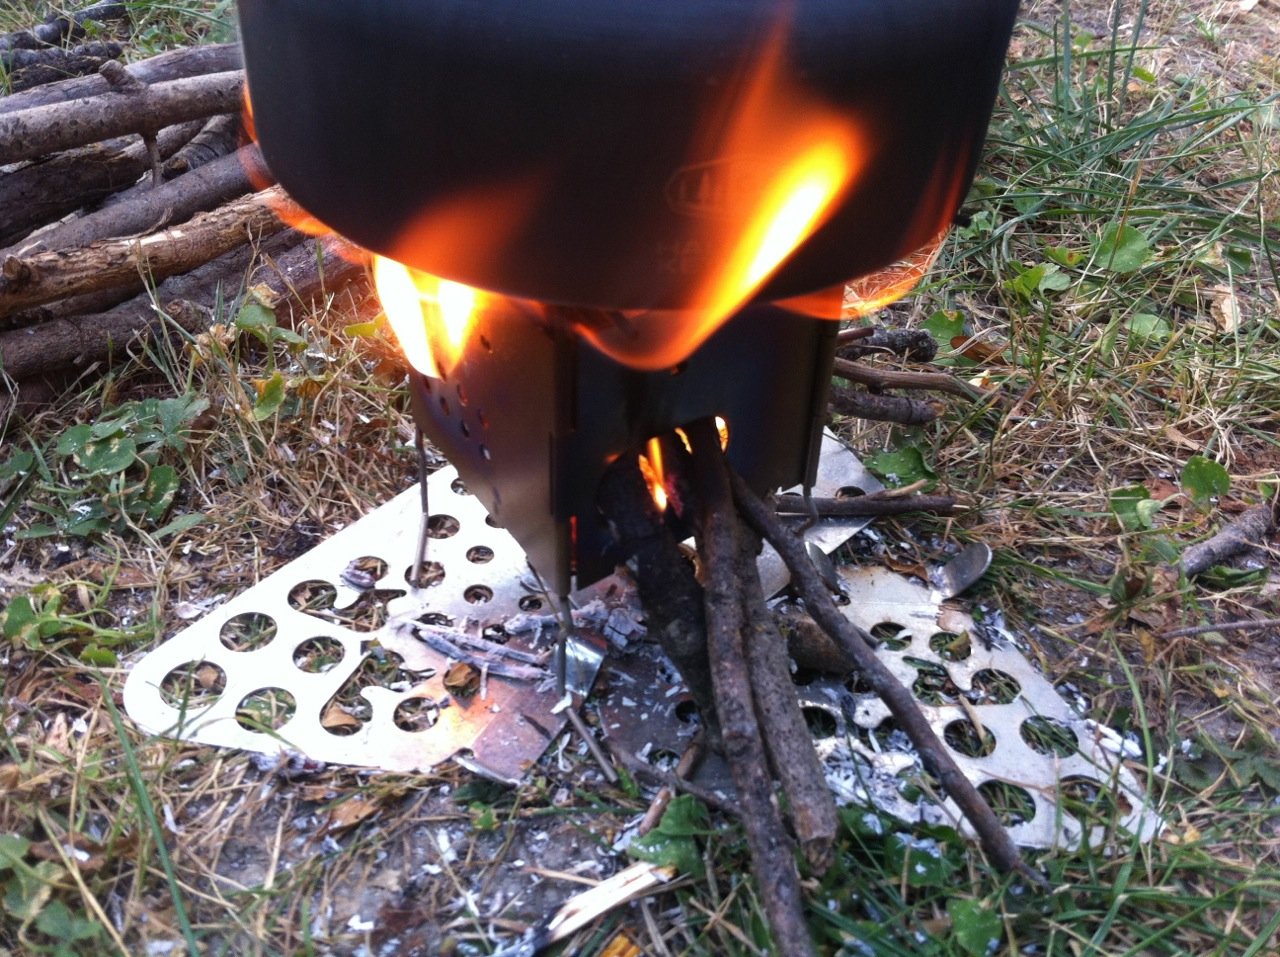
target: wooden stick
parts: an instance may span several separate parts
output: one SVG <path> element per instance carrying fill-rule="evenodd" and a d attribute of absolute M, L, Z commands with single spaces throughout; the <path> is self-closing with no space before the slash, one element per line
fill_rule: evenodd
<path fill-rule="evenodd" d="M 771 508 L 758 498 L 740 477 L 730 472 L 735 502 L 751 526 L 774 546 L 791 572 L 793 586 L 799 591 L 810 614 L 856 664 L 859 672 L 886 706 L 917 749 L 926 767 L 934 774 L 973 827 L 988 855 L 1002 872 L 1015 872 L 1043 886 L 1046 880 L 1029 867 L 992 810 L 958 766 L 919 709 L 912 695 L 873 652 L 870 637 L 839 611 L 805 551 L 800 539 L 780 524 Z"/>
<path fill-rule="evenodd" d="M 734 572 L 742 587 L 741 597 L 745 622 L 744 642 L 755 711 L 770 764 L 788 799 L 788 816 L 794 826 L 800 847 L 813 870 L 823 874 L 834 860 L 834 842 L 840 826 L 835 802 L 798 701 L 795 684 L 791 680 L 787 647 L 766 606 L 756 564 L 760 546 L 760 538 L 747 528 L 739 528 L 739 545 Z"/>
<path fill-rule="evenodd" d="M 829 408 L 836 413 L 863 419 L 913 425 L 926 424 L 935 420 L 945 409 L 944 404 L 936 400 L 923 400 L 907 397 L 881 395 L 859 390 L 851 389 L 832 384 L 828 398 Z"/>
<path fill-rule="evenodd" d="M 151 162 L 148 148 L 134 136 L 128 136 L 68 151 L 0 176 L 0 244 L 8 245 L 22 238 L 32 230 L 133 184 L 147 169 Z M 171 156 L 201 130 L 199 120 L 164 128 L 156 137 L 156 148 L 162 157 Z"/>
<path fill-rule="evenodd" d="M 743 814 L 743 826 L 751 852 L 752 866 L 778 953 L 799 957 L 816 954 L 805 920 L 799 877 L 794 862 L 794 845 L 785 830 L 774 797 L 761 735 L 755 714 L 749 673 L 745 661 L 741 592 L 735 571 L 737 521 L 717 429 L 709 420 L 700 420 L 685 427 L 693 450 L 689 463 L 702 517 L 699 543 L 708 577 L 705 585 L 708 640 L 713 679 L 725 751 Z"/>
<path fill-rule="evenodd" d="M 45 45 L 60 45 L 64 40 L 78 38 L 84 35 L 84 24 L 90 21 L 101 23 L 128 19 L 128 4 L 119 0 L 102 0 L 68 16 L 52 13 L 40 24 L 28 30 L 22 30 L 0 35 L 0 52 L 21 49 L 35 49 Z"/>
<path fill-rule="evenodd" d="M 172 50 L 126 66 L 128 72 L 140 80 L 152 84 L 183 78 L 240 69 L 243 65 L 239 43 L 229 43 Z M 41 106 L 97 96 L 108 92 L 112 88 L 101 75 L 70 79 L 48 84 L 0 98 L 0 115 Z"/>
<path fill-rule="evenodd" d="M 836 357 L 834 361 L 833 374 L 859 384 L 875 388 L 894 388 L 938 391 L 972 399 L 988 399 L 992 394 L 949 374 L 873 369 L 864 364 Z"/>
<path fill-rule="evenodd" d="M 815 498 L 810 500 L 820 516 L 869 517 L 912 513 L 951 514 L 958 504 L 954 497 L 939 495 L 914 495 L 903 497 L 891 497 L 874 495 L 843 498 Z M 809 514 L 809 508 L 804 496 L 789 494 L 778 496 L 776 505 L 779 512 L 790 514 Z"/>
<path fill-rule="evenodd" d="M 1275 629 L 1280 635 L 1280 617 L 1260 620 L 1240 620 L 1185 627 L 1169 630 L 1159 633 L 1156 637 L 1160 639 L 1168 639 L 1194 636 L 1222 631 L 1245 631 Z"/>
<path fill-rule="evenodd" d="M 0 250 L 0 264 L 10 256 L 30 256 L 39 252 L 74 249 L 104 239 L 147 233 L 188 219 L 197 212 L 205 211 L 254 190 L 257 184 L 273 181 L 256 145 L 249 145 L 239 151 L 154 188 L 148 188 L 132 195 L 131 201 L 108 206 L 88 215 L 61 224 L 5 250 Z"/>
<path fill-rule="evenodd" d="M 240 107 L 243 83 L 243 71 L 229 71 L 150 85 L 137 93 L 109 94 L 27 109 L 0 115 L 0 164 L 11 163 L 129 133 L 153 132 L 173 124 L 234 111 Z"/>
<path fill-rule="evenodd" d="M 1276 504 L 1267 504 L 1253 507 L 1242 513 L 1207 540 L 1189 547 L 1184 551 L 1179 564 L 1182 574 L 1189 578 L 1203 572 L 1229 558 L 1261 546 L 1266 539 L 1276 528 L 1276 511 L 1280 503 L 1279 499 Z"/>
<path fill-rule="evenodd" d="M 0 266 L 0 316 L 34 305 L 103 288 L 142 286 L 146 277 L 156 280 L 187 270 L 257 236 L 268 235 L 284 227 L 279 211 L 292 216 L 294 208 L 280 187 L 272 187 L 192 218 L 189 222 L 137 239 L 107 240 L 73 250 L 45 252 L 22 257 L 10 256 Z"/>
<path fill-rule="evenodd" d="M 929 363 L 936 357 L 937 343 L 928 332 L 921 330 L 868 327 L 869 333 L 854 340 L 838 340 L 837 355 L 846 359 L 853 360 L 870 355 L 889 354 L 911 361 Z"/>
<path fill-rule="evenodd" d="M 96 41 L 68 49 L 53 47 L 36 50 L 15 50 L 0 57 L 0 62 L 8 73 L 10 90 L 18 92 L 73 77 L 96 73 L 105 62 L 112 61 L 123 53 L 123 45 L 114 41 Z"/>

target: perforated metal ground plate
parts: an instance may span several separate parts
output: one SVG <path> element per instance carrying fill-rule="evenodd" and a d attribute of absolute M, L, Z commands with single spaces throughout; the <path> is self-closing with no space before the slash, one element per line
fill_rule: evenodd
<path fill-rule="evenodd" d="M 564 715 L 551 713 L 557 699 L 548 681 L 506 679 L 492 674 L 478 688 L 475 674 L 449 677 L 449 656 L 427 646 L 403 624 L 426 619 L 448 630 L 479 633 L 512 620 L 547 617 L 553 611 L 516 540 L 491 524 L 482 506 L 448 466 L 428 480 L 432 535 L 424 589 L 408 585 L 419 528 L 420 498 L 415 486 L 182 630 L 134 665 L 123 691 L 127 713 L 147 731 L 202 743 L 269 753 L 295 751 L 319 761 L 399 771 L 423 770 L 452 757 L 493 778 L 516 781 L 564 726 Z M 868 491 L 881 487 L 850 451 L 829 434 L 824 439 L 814 493 L 827 496 L 850 485 Z M 866 524 L 867 519 L 828 519 L 808 531 L 807 538 L 829 552 Z M 557 632 L 551 627 L 521 631 L 508 639 L 507 647 L 534 654 L 549 653 Z M 769 550 L 761 559 L 761 575 L 770 591 L 786 583 L 786 570 Z M 626 585 L 612 577 L 575 596 L 579 605 Z M 604 637 L 585 629 L 583 639 L 603 648 Z"/>
<path fill-rule="evenodd" d="M 1007 639 L 982 628 L 958 606 L 941 602 L 929 587 L 882 568 L 845 568 L 840 570 L 850 602 L 842 609 L 851 620 L 882 640 L 876 654 L 913 693 L 936 733 L 948 744 L 960 768 L 990 801 L 1018 844 L 1029 847 L 1076 846 L 1087 828 L 1096 843 L 1111 822 L 1146 841 L 1158 834 L 1164 823 L 1151 806 L 1134 774 L 1123 763 L 1124 742 L 1112 731 L 1080 718 L 1063 698 Z M 831 786 L 841 804 L 872 804 L 902 820 L 952 824 L 973 836 L 952 800 L 932 801 L 938 786 L 929 780 L 904 733 L 894 729 L 887 707 L 852 681 L 799 675 L 798 694 Z M 666 660 L 648 656 L 615 665 L 606 674 L 608 693 L 600 705 L 603 727 L 621 746 L 656 760 L 674 761 L 693 737 L 692 707 Z M 726 769 L 718 759 L 707 762 L 696 778 L 704 786 L 732 788 Z"/>
<path fill-rule="evenodd" d="M 488 524 L 485 511 L 446 467 L 428 480 L 433 527 L 426 589 L 408 585 L 419 523 L 420 499 L 415 486 L 172 637 L 133 666 L 123 692 L 129 716 L 148 731 L 204 743 L 270 753 L 292 749 L 320 761 L 404 771 L 422 770 L 456 755 L 486 775 L 514 782 L 562 729 L 565 717 L 551 713 L 557 698 L 544 682 L 488 676 L 479 689 L 475 674 L 447 675 L 449 661 L 396 622 L 424 617 L 448 628 L 475 631 L 517 613 L 541 610 L 546 604 L 517 544 L 507 533 Z M 509 645 L 534 654 L 549 652 L 554 636 L 534 633 L 511 638 Z"/>

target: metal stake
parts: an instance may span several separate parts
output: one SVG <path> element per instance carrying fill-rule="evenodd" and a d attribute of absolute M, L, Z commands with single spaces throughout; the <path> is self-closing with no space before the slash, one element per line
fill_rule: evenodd
<path fill-rule="evenodd" d="M 424 436 L 420 428 L 415 431 L 415 445 L 417 456 L 421 509 L 419 533 L 410 583 L 413 588 L 420 588 L 423 569 L 427 555 L 429 538 L 429 524 L 428 475 Z"/>

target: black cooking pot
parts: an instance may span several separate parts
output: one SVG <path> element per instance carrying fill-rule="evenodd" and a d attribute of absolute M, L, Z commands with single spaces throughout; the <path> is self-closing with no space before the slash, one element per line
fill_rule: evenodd
<path fill-rule="evenodd" d="M 973 175 L 1017 6 L 1016 0 L 239 0 L 244 53 L 258 138 L 272 172 L 302 206 L 334 229 L 375 251 L 437 275 L 512 295 L 575 305 L 638 309 L 687 307 L 725 252 L 705 238 L 726 215 L 725 205 L 759 188 L 771 141 L 758 135 L 745 153 L 731 132 L 770 49 L 782 55 L 769 123 L 792 127 L 809 113 L 844 117 L 857 132 L 857 170 L 811 234 L 755 297 L 780 298 L 823 288 L 872 271 L 922 246 L 950 222 Z"/>

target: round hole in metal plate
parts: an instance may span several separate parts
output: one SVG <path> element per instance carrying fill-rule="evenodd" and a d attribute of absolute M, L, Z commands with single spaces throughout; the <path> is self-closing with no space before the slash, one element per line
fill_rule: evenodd
<path fill-rule="evenodd" d="M 1037 753 L 1048 756 L 1055 755 L 1064 757 L 1073 754 L 1078 750 L 1076 736 L 1069 727 L 1062 722 L 1046 717 L 1037 715 L 1024 720 L 1019 728 L 1020 736 Z"/>
<path fill-rule="evenodd" d="M 460 527 L 460 522 L 456 517 L 446 514 L 433 514 L 428 517 L 428 534 L 431 539 L 447 539 L 458 533 Z"/>
<path fill-rule="evenodd" d="M 989 755 L 996 749 L 996 737 L 984 727 L 980 736 L 977 727 L 968 718 L 953 721 L 944 728 L 943 738 L 946 744 L 958 753 L 970 757 L 981 757 Z"/>
<path fill-rule="evenodd" d="M 835 498 L 846 498 L 859 497 L 866 494 L 864 490 L 857 486 L 841 486 L 836 492 Z"/>
<path fill-rule="evenodd" d="M 1030 793 L 1021 787 L 1003 781 L 985 781 L 977 787 L 979 793 L 991 807 L 1002 825 L 1008 827 L 1028 822 L 1034 818 L 1036 811 L 1035 803 Z"/>
<path fill-rule="evenodd" d="M 1020 684 L 1012 675 L 996 669 L 988 668 L 977 671 L 972 678 L 970 700 L 978 704 L 1008 704 L 1013 702 L 1020 693 Z"/>
<path fill-rule="evenodd" d="M 423 624 L 441 627 L 450 627 L 454 625 L 455 621 L 453 617 L 443 613 L 437 612 L 428 612 L 418 617 L 418 621 Z"/>
<path fill-rule="evenodd" d="M 886 650 L 901 650 L 909 645 L 912 637 L 910 631 L 900 624 L 890 621 L 883 621 L 873 626 L 870 630 L 871 636 L 879 641 Z"/>
<path fill-rule="evenodd" d="M 464 599 L 469 603 L 474 604 L 481 604 L 486 603 L 492 600 L 494 596 L 493 589 L 485 585 L 477 585 L 467 586 L 463 594 Z"/>
<path fill-rule="evenodd" d="M 293 695 L 285 689 L 274 687 L 267 687 L 252 692 L 241 699 L 236 709 L 236 721 L 239 726 L 247 730 L 266 733 L 278 730 L 291 719 L 296 712 L 296 701 Z"/>
<path fill-rule="evenodd" d="M 219 699 L 226 685 L 225 671 L 219 666 L 209 661 L 192 661 L 172 669 L 160 683 L 159 692 L 162 701 L 171 707 L 185 712 L 203 708 L 213 704 Z"/>
<path fill-rule="evenodd" d="M 275 636 L 277 629 L 276 621 L 267 614 L 256 612 L 249 612 L 236 615 L 224 622 L 219 634 L 221 644 L 230 650 L 240 652 L 252 651 L 266 646 Z"/>
<path fill-rule="evenodd" d="M 445 579 L 445 568 L 440 562 L 432 561 L 425 561 L 422 566 L 418 581 L 412 581 L 413 569 L 412 565 L 405 569 L 404 576 L 406 583 L 416 588 L 427 588 L 437 585 Z"/>
<path fill-rule="evenodd" d="M 459 477 L 452 480 L 450 487 L 452 491 L 459 495 L 471 495 L 464 481 Z"/>
<path fill-rule="evenodd" d="M 524 595 L 518 601 L 518 607 L 523 611 L 530 612 L 542 609 L 544 605 L 543 599 L 535 595 Z"/>
<path fill-rule="evenodd" d="M 960 661 L 968 658 L 973 651 L 968 633 L 958 634 L 950 632 L 938 632 L 929 637 L 928 647 L 946 661 Z"/>
<path fill-rule="evenodd" d="M 327 672 L 339 664 L 345 655 L 345 649 L 341 642 L 331 637 L 322 636 L 307 639 L 297 645 L 293 654 L 293 663 L 303 672 L 317 674 Z"/>
<path fill-rule="evenodd" d="M 439 718 L 440 706 L 430 698 L 420 697 L 410 697 L 398 704 L 393 714 L 393 721 L 398 728 L 407 732 L 419 732 L 424 731 L 435 725 Z"/>
<path fill-rule="evenodd" d="M 492 561 L 495 556 L 494 550 L 486 546 L 474 546 L 466 551 L 466 556 L 467 560 L 476 564 L 484 564 Z"/>
<path fill-rule="evenodd" d="M 830 738 L 836 735 L 839 725 L 835 715 L 829 710 L 819 706 L 811 705 L 803 707 L 802 712 L 806 724 L 811 734 L 817 738 Z"/>

